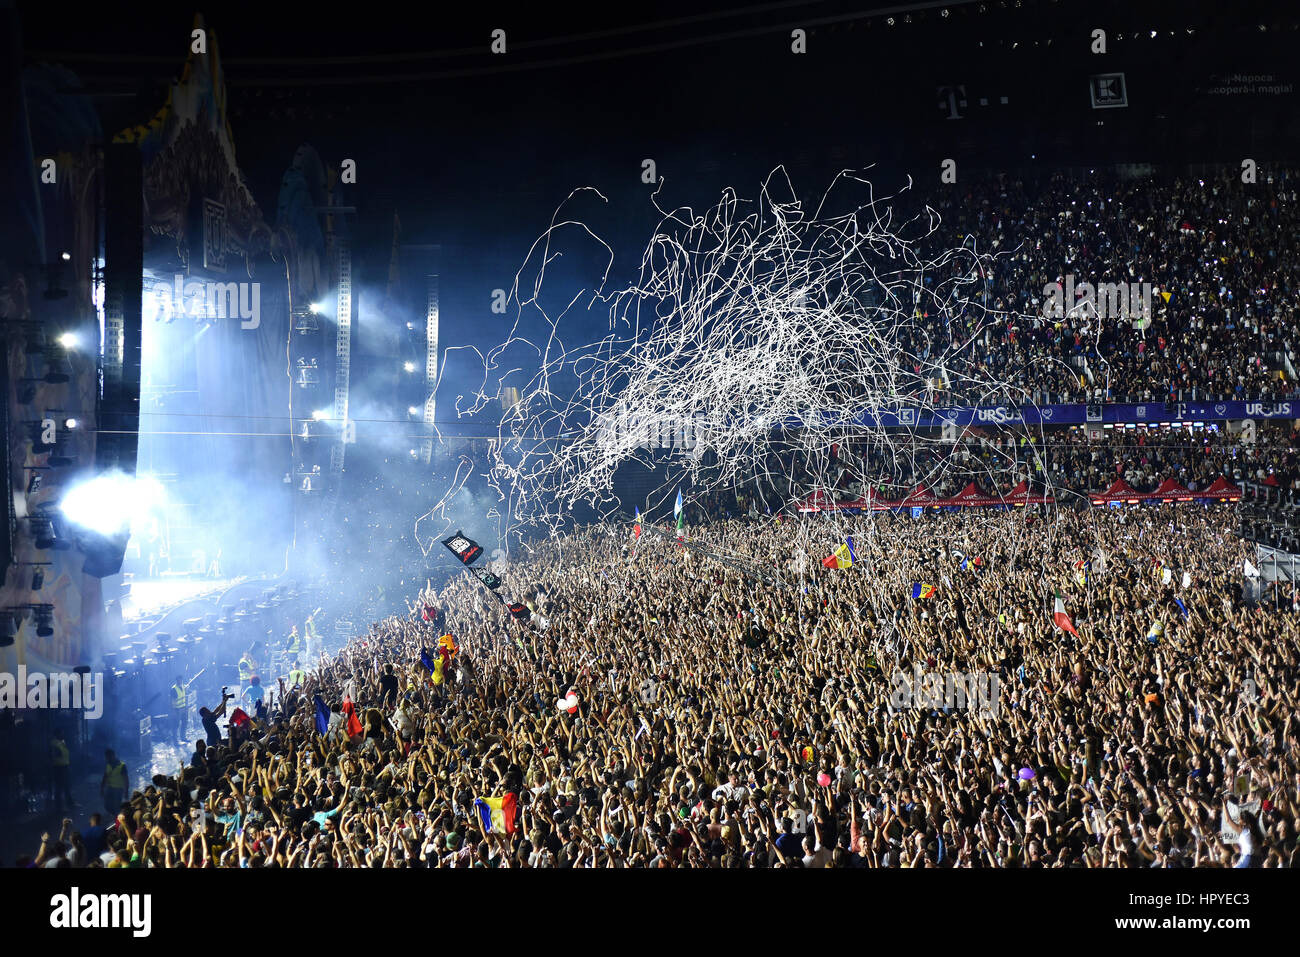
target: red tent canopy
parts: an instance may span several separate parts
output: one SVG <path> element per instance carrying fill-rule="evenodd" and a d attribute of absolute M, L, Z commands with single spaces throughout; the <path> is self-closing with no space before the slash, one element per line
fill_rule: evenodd
<path fill-rule="evenodd" d="M 836 503 L 832 494 L 823 490 L 815 490 L 799 502 L 797 506 L 799 512 L 803 513 L 816 512 L 827 510 L 837 510 L 840 506 Z"/>
<path fill-rule="evenodd" d="M 941 505 L 969 507 L 994 505 L 1002 503 L 1000 499 L 982 492 L 974 482 L 970 482 L 964 489 L 951 497 L 940 501 Z"/>
<path fill-rule="evenodd" d="M 1173 502 L 1193 501 L 1194 494 L 1174 479 L 1170 478 L 1162 482 L 1156 490 L 1147 496 L 1148 501 Z"/>
<path fill-rule="evenodd" d="M 1214 498 L 1224 501 L 1239 501 L 1241 496 L 1241 490 L 1220 475 L 1208 488 L 1195 495 L 1199 498 Z"/>
<path fill-rule="evenodd" d="M 831 493 L 822 490 L 814 491 L 799 502 L 797 506 L 799 513 L 815 513 L 824 511 L 865 510 L 883 511 L 895 506 L 898 503 L 889 502 L 881 497 L 875 488 L 870 488 L 864 496 L 852 500 L 837 502 Z"/>
<path fill-rule="evenodd" d="M 1095 505 L 1101 505 L 1115 501 L 1131 504 L 1144 500 L 1147 496 L 1139 492 L 1122 479 L 1117 479 L 1110 487 L 1103 492 L 1090 494 L 1091 501 Z"/>
<path fill-rule="evenodd" d="M 1054 497 L 1049 495 L 1030 492 L 1027 481 L 1022 480 L 1000 500 L 1002 503 L 1020 506 L 1031 504 L 1048 504 L 1054 502 Z"/>
<path fill-rule="evenodd" d="M 942 504 L 943 500 L 936 498 L 924 484 L 920 484 L 900 502 L 896 503 L 898 506 L 905 507 L 932 506 Z"/>

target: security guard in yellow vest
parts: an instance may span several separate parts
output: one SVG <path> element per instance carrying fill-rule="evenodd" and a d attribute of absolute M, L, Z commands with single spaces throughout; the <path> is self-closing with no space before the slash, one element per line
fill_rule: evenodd
<path fill-rule="evenodd" d="M 185 683 L 182 676 L 177 676 L 170 689 L 171 711 L 177 744 L 183 746 L 187 743 L 186 738 L 188 727 L 189 700 Z"/>
<path fill-rule="evenodd" d="M 290 670 L 288 678 L 288 686 L 290 690 L 302 687 L 305 682 L 306 672 L 301 669 L 299 660 L 294 660 L 292 669 Z"/>
<path fill-rule="evenodd" d="M 246 651 L 241 657 L 238 663 L 238 672 L 241 685 L 246 685 L 251 677 L 255 672 L 255 665 L 250 651 Z"/>
<path fill-rule="evenodd" d="M 302 640 L 297 625 L 293 625 L 288 640 L 286 651 L 290 657 L 295 658 L 301 653 L 302 647 Z"/>
<path fill-rule="evenodd" d="M 119 760 L 112 749 L 106 749 L 105 754 L 106 763 L 104 776 L 101 781 L 101 795 L 104 799 L 105 809 L 114 820 L 119 813 L 129 785 L 129 775 L 125 762 Z"/>
<path fill-rule="evenodd" d="M 62 730 L 55 730 L 50 747 L 52 777 L 51 784 L 51 797 L 57 810 L 61 812 L 65 809 L 71 807 L 73 803 L 70 791 L 69 777 L 70 753 Z"/>

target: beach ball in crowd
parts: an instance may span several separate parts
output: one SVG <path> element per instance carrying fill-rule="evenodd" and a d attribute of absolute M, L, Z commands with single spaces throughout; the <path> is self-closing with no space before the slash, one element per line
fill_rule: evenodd
<path fill-rule="evenodd" d="M 1034 770 L 1029 767 L 1022 767 L 1019 772 L 1019 776 L 1021 780 L 1029 780 L 1034 779 L 1036 775 Z"/>
<path fill-rule="evenodd" d="M 561 712 L 567 711 L 571 714 L 576 714 L 578 707 L 578 697 L 575 689 L 570 689 L 566 696 L 557 700 L 557 710 Z"/>
<path fill-rule="evenodd" d="M 805 746 L 802 751 L 802 757 L 805 762 L 812 762 L 814 755 L 814 750 L 809 746 Z"/>
<path fill-rule="evenodd" d="M 823 787 L 828 787 L 831 783 L 831 779 L 830 775 L 823 771 L 824 772 L 819 772 L 816 779 L 818 784 Z"/>

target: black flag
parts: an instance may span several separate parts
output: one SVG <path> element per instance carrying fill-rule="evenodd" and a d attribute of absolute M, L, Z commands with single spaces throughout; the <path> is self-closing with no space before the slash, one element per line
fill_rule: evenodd
<path fill-rule="evenodd" d="M 444 545 L 449 548 L 464 565 L 469 566 L 483 553 L 483 548 L 459 531 L 455 535 L 443 541 Z"/>
<path fill-rule="evenodd" d="M 495 591 L 502 583 L 502 579 L 498 576 L 485 568 L 473 568 L 469 571 L 489 589 Z"/>
<path fill-rule="evenodd" d="M 531 611 L 523 605 L 518 603 L 511 603 L 508 607 L 509 612 L 514 618 L 525 621 L 529 620 L 531 616 Z"/>

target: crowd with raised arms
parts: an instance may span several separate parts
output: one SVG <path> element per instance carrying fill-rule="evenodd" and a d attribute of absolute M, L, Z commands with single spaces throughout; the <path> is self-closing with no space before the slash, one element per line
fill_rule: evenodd
<path fill-rule="evenodd" d="M 268 715 L 199 742 L 184 769 L 143 783 L 84 834 L 49 835 L 33 864 L 180 867 L 919 867 L 1290 866 L 1296 863 L 1300 775 L 1297 718 L 1300 609 L 1290 591 L 1248 603 L 1241 588 L 1245 546 L 1226 507 L 1183 506 L 1124 510 L 1021 510 L 907 517 L 721 519 L 687 528 L 685 545 L 648 524 L 635 540 L 628 525 L 597 525 L 529 547 L 500 570 L 503 601 L 467 574 L 408 598 L 410 613 L 376 623 L 335 656 L 315 663 L 301 689 L 275 688 Z"/>

